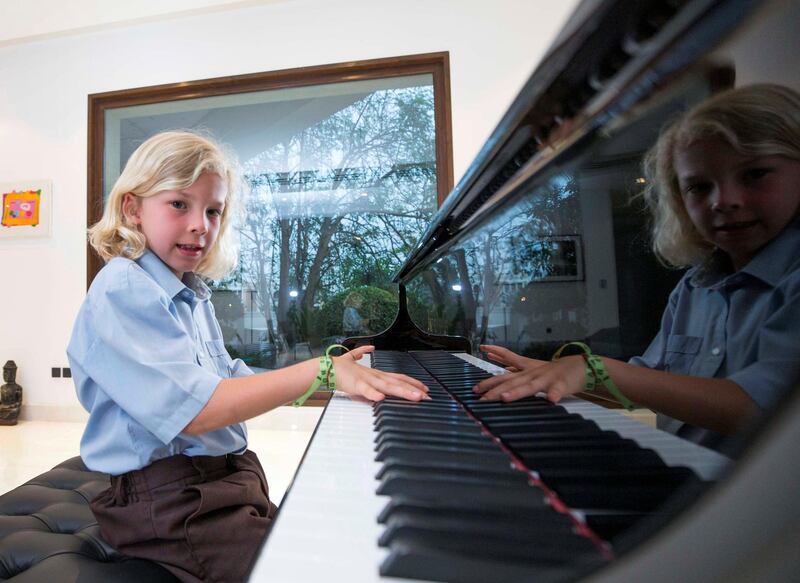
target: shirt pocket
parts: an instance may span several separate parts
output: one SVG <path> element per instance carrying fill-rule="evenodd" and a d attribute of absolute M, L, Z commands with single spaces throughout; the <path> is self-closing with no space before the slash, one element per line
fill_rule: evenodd
<path fill-rule="evenodd" d="M 669 336 L 666 349 L 665 358 L 665 371 L 672 372 L 678 374 L 689 374 L 702 345 L 702 337 L 683 335 L 675 335 Z"/>
<path fill-rule="evenodd" d="M 206 350 L 219 375 L 228 379 L 231 375 L 231 362 L 224 345 L 224 340 L 219 339 L 217 340 L 209 340 L 205 341 Z"/>

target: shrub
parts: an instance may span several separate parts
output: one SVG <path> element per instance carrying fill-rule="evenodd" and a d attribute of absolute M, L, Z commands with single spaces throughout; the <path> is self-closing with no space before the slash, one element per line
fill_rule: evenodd
<path fill-rule="evenodd" d="M 313 321 L 316 333 L 321 337 L 330 336 L 341 336 L 343 332 L 343 324 L 344 302 L 351 293 L 358 293 L 362 299 L 362 304 L 358 310 L 361 317 L 367 320 L 367 334 L 374 334 L 382 331 L 389 327 L 397 314 L 398 298 L 397 294 L 372 286 L 358 286 L 346 290 L 332 297 L 319 309 L 314 312 Z"/>

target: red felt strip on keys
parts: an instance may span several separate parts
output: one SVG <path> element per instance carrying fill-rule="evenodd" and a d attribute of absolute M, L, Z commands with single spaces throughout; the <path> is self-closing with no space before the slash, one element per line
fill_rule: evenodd
<path fill-rule="evenodd" d="M 473 415 L 461 401 L 442 384 L 442 388 L 448 392 L 454 400 L 464 411 L 468 417 L 480 425 L 482 432 L 495 442 L 504 453 L 509 456 L 512 467 L 529 475 L 529 483 L 542 491 L 547 502 L 555 511 L 567 515 L 575 527 L 577 533 L 591 540 L 606 560 L 614 560 L 614 553 L 609 543 L 597 535 L 580 516 L 575 513 L 568 505 L 561 500 L 557 493 L 547 486 L 535 471 L 531 469 L 497 436 L 479 419 Z"/>
<path fill-rule="evenodd" d="M 496 443 L 501 450 L 509 457 L 512 467 L 529 475 L 529 483 L 541 490 L 548 504 L 557 512 L 567 515 L 575 527 L 576 533 L 590 540 L 606 560 L 613 560 L 615 556 L 610 544 L 594 532 L 588 525 L 584 519 L 575 512 L 559 497 L 557 493 L 546 485 L 541 479 L 536 471 L 529 468 L 512 450 L 466 407 L 464 403 L 442 383 L 439 384 L 451 397 L 466 414 L 470 418 L 480 426 L 482 433 Z M 425 363 L 416 360 L 425 369 Z"/>

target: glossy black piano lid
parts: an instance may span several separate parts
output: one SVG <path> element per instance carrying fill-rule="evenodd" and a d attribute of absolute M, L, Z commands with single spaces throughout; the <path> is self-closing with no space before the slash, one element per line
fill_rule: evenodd
<path fill-rule="evenodd" d="M 584 0 L 512 104 L 474 161 L 451 193 L 396 275 L 396 281 L 408 282 L 481 218 L 494 213 L 505 203 L 519 178 L 532 174 L 553 163 L 588 137 L 673 81 L 676 75 L 701 60 L 729 33 L 743 23 L 762 2 L 754 0 Z"/>
<path fill-rule="evenodd" d="M 637 194 L 643 189 L 642 156 L 655 141 L 661 128 L 675 115 L 723 88 L 764 80 L 798 85 L 789 33 L 792 11 L 784 22 L 780 16 L 797 2 L 617 2 L 613 10 L 601 2 L 600 14 L 608 17 L 635 3 L 639 15 L 661 14 L 662 33 L 656 34 L 618 70 L 623 79 L 608 77 L 570 126 L 569 120 L 522 165 L 470 219 L 456 212 L 470 196 L 479 198 L 480 186 L 495 182 L 501 169 L 493 165 L 501 146 L 489 148 L 475 161 L 435 219 L 439 234 L 422 240 L 398 276 L 405 283 L 411 320 L 426 333 L 466 337 L 474 353 L 480 343 L 497 343 L 529 356 L 549 359 L 557 346 L 571 340 L 587 340 L 597 353 L 623 360 L 642 353 L 658 330 L 665 301 L 683 272 L 662 267 L 650 249 L 649 219 Z M 510 144 L 547 103 L 549 93 L 540 88 L 536 71 L 490 140 L 492 144 Z M 579 82 L 588 69 L 570 61 L 561 77 Z M 601 29 L 623 44 L 631 41 L 624 25 Z M 585 39 L 594 48 L 615 44 L 592 41 L 592 34 Z M 579 57 L 586 48 L 566 46 Z M 769 55 L 769 63 L 759 62 L 760 54 Z"/>

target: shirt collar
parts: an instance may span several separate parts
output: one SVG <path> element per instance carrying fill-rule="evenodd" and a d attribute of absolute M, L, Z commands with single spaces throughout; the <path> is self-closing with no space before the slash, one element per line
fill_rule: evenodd
<path fill-rule="evenodd" d="M 763 248 L 741 271 L 755 277 L 774 287 L 778 284 L 789 269 L 797 260 L 797 254 L 800 249 L 800 219 L 796 219 L 791 223 L 774 239 Z"/>
<path fill-rule="evenodd" d="M 151 250 L 146 250 L 144 254 L 135 261 L 165 290 L 169 297 L 174 298 L 182 293 L 186 299 L 192 300 L 196 298 L 201 301 L 209 299 L 211 295 L 211 290 L 194 272 L 185 273 L 182 282 Z"/>
<path fill-rule="evenodd" d="M 688 282 L 692 287 L 713 287 L 727 277 L 734 273 L 729 259 L 726 254 L 716 249 L 703 263 L 693 269 L 693 274 L 689 277 Z"/>
<path fill-rule="evenodd" d="M 782 232 L 765 246 L 747 265 L 738 272 L 734 272 L 726 255 L 721 252 L 714 252 L 706 262 L 696 268 L 693 274 L 689 279 L 689 283 L 696 287 L 711 287 L 721 283 L 730 278 L 741 278 L 740 274 L 746 274 L 758 279 L 771 286 L 775 287 L 797 259 L 796 255 L 800 247 L 800 217 L 784 228 Z"/>

